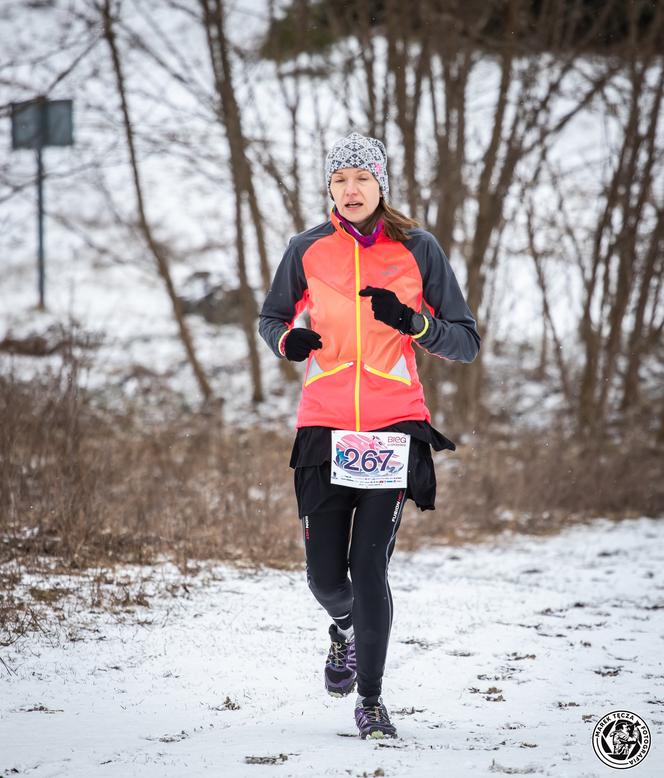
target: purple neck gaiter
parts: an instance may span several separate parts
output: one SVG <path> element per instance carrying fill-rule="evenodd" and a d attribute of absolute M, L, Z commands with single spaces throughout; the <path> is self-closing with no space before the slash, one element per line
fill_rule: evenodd
<path fill-rule="evenodd" d="M 383 227 L 383 220 L 379 219 L 373 231 L 368 235 L 363 234 L 349 221 L 343 217 L 335 206 L 334 209 L 335 214 L 348 233 L 353 237 L 364 247 L 368 247 L 373 245 L 382 231 Z"/>

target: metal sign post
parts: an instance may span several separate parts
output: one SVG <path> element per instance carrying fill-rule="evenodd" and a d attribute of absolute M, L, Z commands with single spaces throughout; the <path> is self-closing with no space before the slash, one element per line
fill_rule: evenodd
<path fill-rule="evenodd" d="M 11 104 L 12 132 L 12 150 L 35 149 L 37 159 L 37 194 L 38 216 L 38 272 L 39 308 L 44 310 L 45 304 L 44 216 L 43 171 L 42 149 L 47 146 L 66 146 L 73 145 L 73 125 L 72 108 L 73 104 L 71 100 L 49 100 L 43 96 L 33 100 Z"/>

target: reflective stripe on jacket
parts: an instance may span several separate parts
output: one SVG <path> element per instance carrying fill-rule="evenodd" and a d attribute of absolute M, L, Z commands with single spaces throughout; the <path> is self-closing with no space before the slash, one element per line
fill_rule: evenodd
<path fill-rule="evenodd" d="M 305 308 L 310 312 L 311 328 L 321 336 L 322 348 L 311 352 L 308 358 L 296 426 L 319 426 L 360 431 L 376 429 L 404 420 L 430 420 L 416 366 L 412 337 L 374 319 L 370 298 L 357 295 L 366 285 L 391 289 L 402 302 L 424 315 L 429 325 L 415 342 L 428 352 L 445 359 L 471 362 L 479 352 L 480 340 L 475 320 L 467 305 L 448 260 L 434 236 L 420 228 L 410 230 L 407 242 L 392 241 L 382 232 L 374 245 L 365 248 L 346 232 L 332 210 L 329 221 L 292 237 L 277 270 L 259 316 L 259 332 L 276 356 L 284 358 L 279 349 L 281 339 L 293 325 L 294 320 Z"/>

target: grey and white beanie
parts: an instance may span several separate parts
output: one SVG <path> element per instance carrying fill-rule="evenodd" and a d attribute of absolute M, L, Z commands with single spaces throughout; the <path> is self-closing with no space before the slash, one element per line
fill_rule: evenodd
<path fill-rule="evenodd" d="M 327 155 L 325 163 L 325 172 L 328 191 L 331 195 L 330 185 L 332 176 L 335 171 L 347 167 L 367 169 L 378 181 L 383 196 L 386 200 L 389 195 L 389 187 L 387 169 L 387 156 L 384 144 L 379 140 L 372 137 L 362 135 L 353 131 L 350 135 L 335 142 Z"/>

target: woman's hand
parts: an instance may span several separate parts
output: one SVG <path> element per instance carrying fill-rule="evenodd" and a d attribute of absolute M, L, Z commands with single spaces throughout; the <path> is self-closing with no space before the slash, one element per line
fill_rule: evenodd
<path fill-rule="evenodd" d="M 302 361 L 306 359 L 312 350 L 323 348 L 320 336 L 317 332 L 306 328 L 294 328 L 285 336 L 283 344 L 284 352 L 287 359 L 291 361 Z"/>
<path fill-rule="evenodd" d="M 396 329 L 403 334 L 412 334 L 412 319 L 416 312 L 408 306 L 402 303 L 394 292 L 388 289 L 367 286 L 358 293 L 362 297 L 371 297 L 372 310 L 376 319 Z"/>

